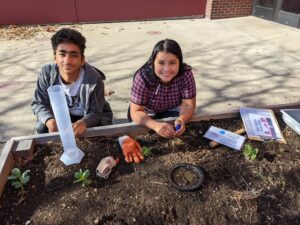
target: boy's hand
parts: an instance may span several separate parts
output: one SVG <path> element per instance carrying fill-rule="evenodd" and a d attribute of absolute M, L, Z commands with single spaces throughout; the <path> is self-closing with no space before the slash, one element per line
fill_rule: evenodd
<path fill-rule="evenodd" d="M 84 120 L 80 120 L 76 121 L 76 122 L 72 124 L 72 126 L 75 137 L 79 137 L 83 136 L 86 130 L 86 124 Z"/>
<path fill-rule="evenodd" d="M 50 134 L 50 132 L 54 132 L 58 131 L 57 124 L 56 125 L 56 120 L 53 118 L 51 118 L 46 121 L 46 125 L 49 131 Z"/>

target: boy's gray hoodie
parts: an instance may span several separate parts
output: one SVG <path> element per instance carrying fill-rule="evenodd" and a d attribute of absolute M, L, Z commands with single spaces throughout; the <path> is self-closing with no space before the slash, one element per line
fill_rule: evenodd
<path fill-rule="evenodd" d="M 84 110 L 84 117 L 82 118 L 86 123 L 87 127 L 91 127 L 103 125 L 107 125 L 112 124 L 112 117 L 113 115 L 109 103 L 105 101 L 104 94 L 104 85 L 103 80 L 105 80 L 105 75 L 100 71 L 94 67 L 86 63 L 83 67 L 84 71 L 84 76 L 79 92 L 80 97 Z M 48 87 L 55 85 L 59 85 L 59 73 L 57 64 L 47 64 L 42 67 L 37 83 L 37 86 L 34 95 L 33 100 L 31 105 L 34 113 L 39 121 L 45 124 L 47 120 L 54 117 L 54 115 L 51 108 L 50 101 L 47 91 Z"/>

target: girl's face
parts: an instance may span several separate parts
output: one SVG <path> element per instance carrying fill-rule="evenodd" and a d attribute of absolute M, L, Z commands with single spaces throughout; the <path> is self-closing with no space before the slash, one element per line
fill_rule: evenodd
<path fill-rule="evenodd" d="M 179 70 L 179 60 L 176 55 L 167 52 L 161 51 L 156 56 L 154 62 L 154 71 L 156 75 L 160 80 L 163 84 L 167 84 L 178 74 Z"/>

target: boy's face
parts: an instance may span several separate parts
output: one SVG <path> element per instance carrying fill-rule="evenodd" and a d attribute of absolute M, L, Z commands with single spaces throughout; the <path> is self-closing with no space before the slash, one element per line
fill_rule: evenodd
<path fill-rule="evenodd" d="M 58 65 L 60 74 L 64 77 L 73 78 L 76 80 L 78 78 L 80 69 L 85 63 L 85 57 L 81 55 L 80 48 L 76 45 L 72 43 L 62 43 L 58 45 L 54 55 L 54 59 L 57 64 Z"/>

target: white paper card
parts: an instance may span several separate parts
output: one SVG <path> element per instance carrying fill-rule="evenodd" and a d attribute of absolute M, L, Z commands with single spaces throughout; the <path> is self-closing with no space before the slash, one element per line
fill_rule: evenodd
<path fill-rule="evenodd" d="M 255 134 L 258 136 L 261 136 L 266 137 L 271 139 L 273 135 L 274 134 L 275 134 L 274 128 L 270 117 L 265 117 L 257 114 L 249 113 L 249 118 L 250 122 Z"/>
<path fill-rule="evenodd" d="M 244 125 L 246 131 L 249 139 L 262 141 L 265 140 L 280 140 L 284 143 L 285 141 L 281 132 L 275 116 L 274 117 L 273 110 L 252 108 L 240 107 L 240 112 Z"/>
<path fill-rule="evenodd" d="M 240 150 L 245 140 L 245 137 L 226 130 L 211 126 L 207 132 L 205 133 L 204 137 L 217 142 L 224 145 L 237 150 Z"/>

